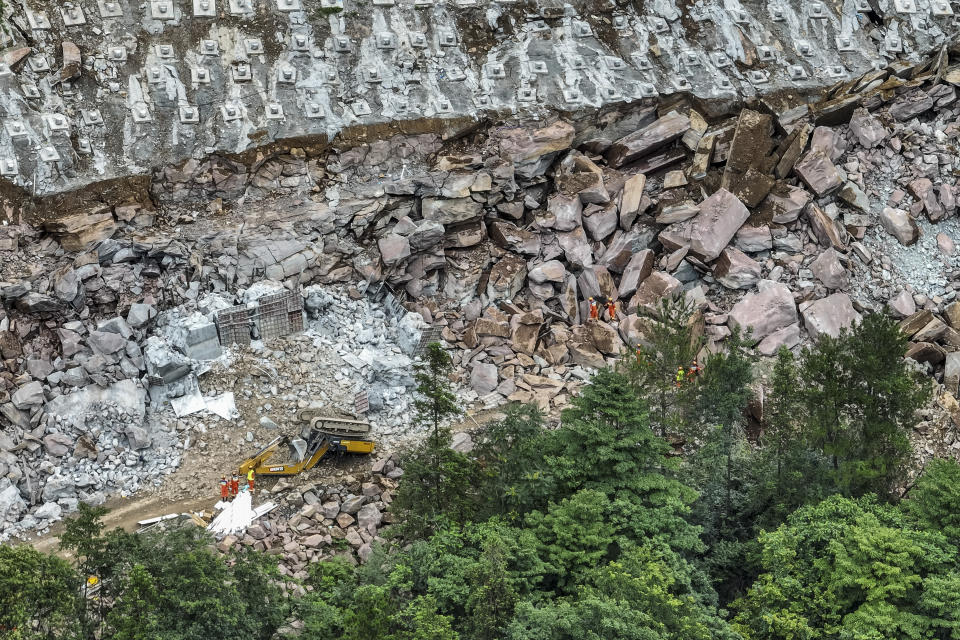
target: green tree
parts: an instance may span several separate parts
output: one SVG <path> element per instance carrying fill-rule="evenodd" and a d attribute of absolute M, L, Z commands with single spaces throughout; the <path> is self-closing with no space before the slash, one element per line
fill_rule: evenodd
<path fill-rule="evenodd" d="M 845 495 L 856 496 L 872 492 L 886 494 L 908 460 L 911 449 L 908 436 L 917 409 L 921 407 L 929 396 L 929 386 L 916 371 L 910 369 L 903 361 L 908 343 L 894 320 L 883 314 L 867 314 L 853 330 L 841 332 L 838 338 L 822 335 L 813 349 L 804 349 L 800 369 L 802 412 L 799 422 L 803 439 L 812 442 L 828 459 L 835 486 Z"/>
<path fill-rule="evenodd" d="M 697 324 L 702 320 L 684 294 L 663 297 L 653 310 L 639 305 L 637 311 L 644 329 L 644 341 L 638 346 L 641 353 L 621 359 L 621 368 L 634 385 L 635 392 L 647 398 L 653 408 L 651 415 L 651 425 L 661 437 L 673 433 L 679 433 L 692 440 L 696 435 L 691 429 L 694 425 L 687 421 L 685 413 L 690 404 L 692 391 L 690 385 L 677 386 L 676 379 L 678 368 L 689 369 L 703 343 Z"/>
<path fill-rule="evenodd" d="M 403 515 L 402 531 L 409 537 L 424 537 L 447 521 L 462 523 L 471 519 L 478 503 L 476 490 L 479 467 L 472 459 L 450 448 L 452 436 L 446 422 L 461 412 L 450 389 L 449 376 L 452 365 L 449 356 L 437 342 L 428 346 L 425 365 L 419 368 L 416 374 L 418 396 L 414 403 L 416 423 L 430 429 L 430 435 L 403 459 L 404 479 L 392 506 Z"/>
<path fill-rule="evenodd" d="M 131 568 L 126 585 L 115 606 L 107 615 L 106 626 L 112 630 L 110 636 L 116 640 L 154 640 L 164 637 L 160 630 L 160 616 L 157 611 L 158 595 L 153 579 L 142 565 L 136 564 Z"/>
<path fill-rule="evenodd" d="M 931 530 L 940 531 L 954 544 L 960 544 L 960 463 L 952 459 L 935 459 L 928 464 L 908 494 L 908 499 L 902 503 L 908 513 L 926 528 Z"/>
<path fill-rule="evenodd" d="M 154 628 L 158 638 L 218 637 L 250 640 L 270 638 L 286 617 L 288 605 L 277 584 L 278 571 L 269 557 L 249 552 L 235 553 L 228 560 L 213 549 L 207 532 L 192 527 L 151 530 L 137 535 L 118 530 L 103 532 L 102 509 L 81 508 L 80 515 L 66 522 L 61 542 L 64 548 L 73 551 L 82 574 L 98 576 L 100 585 L 96 598 L 91 598 L 86 617 L 80 617 L 84 638 L 117 634 L 147 638 Z M 145 623 L 139 627 L 126 619 L 135 612 Z"/>
<path fill-rule="evenodd" d="M 954 637 L 960 608 L 960 593 L 948 589 L 957 583 L 956 550 L 940 533 L 910 527 L 905 517 L 894 507 L 879 504 L 870 496 L 855 501 L 836 495 L 818 504 L 799 509 L 777 530 L 760 535 L 762 573 L 745 597 L 734 605 L 738 612 L 733 625 L 746 637 L 767 640 L 809 638 L 824 639 L 941 638 Z"/>
<path fill-rule="evenodd" d="M 595 567 L 585 575 L 585 580 L 575 595 L 541 603 L 526 602 L 519 605 L 517 618 L 510 627 L 507 637 L 513 640 L 731 640 L 736 637 L 714 608 L 701 602 L 690 581 L 689 566 L 666 547 L 655 543 L 627 548 L 619 559 Z"/>
<path fill-rule="evenodd" d="M 482 467 L 482 489 L 479 494 L 487 506 L 480 516 L 509 514 L 513 517 L 528 511 L 541 501 L 546 490 L 544 473 L 543 448 L 548 437 L 543 428 L 543 417 L 536 405 L 508 405 L 504 418 L 488 426 L 478 438 L 474 452 Z"/>
<path fill-rule="evenodd" d="M 54 556 L 43 554 L 27 546 L 12 546 L 0 545 L 0 637 L 15 640 L 67 639 L 81 637 L 79 618 L 84 603 L 78 592 L 83 579 L 68 563 Z"/>
<path fill-rule="evenodd" d="M 472 588 L 466 603 L 466 628 L 469 638 L 476 640 L 497 640 L 501 638 L 506 627 L 512 619 L 518 596 L 510 578 L 507 562 L 508 558 L 507 550 L 500 536 L 492 536 L 484 544 L 482 559 L 476 563 L 467 574 Z"/>
<path fill-rule="evenodd" d="M 646 403 L 639 397 L 629 379 L 623 374 L 610 370 L 601 370 L 561 414 L 563 427 L 551 433 L 551 440 L 544 448 L 545 471 L 550 488 L 548 494 L 551 501 L 558 502 L 582 489 L 594 490 L 605 494 L 610 501 L 614 524 L 622 535 L 635 539 L 654 537 L 668 542 L 672 548 L 691 551 L 700 549 L 699 530 L 687 522 L 690 506 L 696 496 L 695 492 L 676 479 L 677 462 L 669 456 L 672 448 L 650 429 Z"/>
<path fill-rule="evenodd" d="M 595 490 L 583 490 L 557 504 L 551 504 L 546 513 L 532 512 L 527 517 L 527 524 L 540 542 L 542 556 L 549 567 L 557 590 L 564 592 L 577 584 L 586 570 L 594 567 L 610 555 L 615 538 L 616 530 L 606 519 L 611 506 L 606 494 Z"/>

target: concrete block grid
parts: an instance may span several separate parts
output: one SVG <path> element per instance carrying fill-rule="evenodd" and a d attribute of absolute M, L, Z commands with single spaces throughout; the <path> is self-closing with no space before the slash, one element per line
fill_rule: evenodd
<path fill-rule="evenodd" d="M 958 30 L 950 3 L 943 0 L 846 0 L 840 7 L 822 2 L 776 1 L 747 9 L 736 2 L 707 1 L 688 8 L 670 1 L 649 6 L 642 14 L 633 4 L 613 4 L 598 12 L 595 3 L 540 0 L 532 13 L 527 5 L 481 0 L 374 0 L 371 6 L 358 0 L 153 0 L 141 3 L 118 0 L 65 4 L 51 0 L 28 0 L 6 9 L 13 28 L 0 40 L 0 178 L 40 195 L 63 192 L 103 179 L 146 173 L 157 166 L 218 152 L 238 153 L 285 137 L 334 136 L 345 127 L 424 118 L 477 117 L 485 113 L 541 114 L 548 110 L 583 111 L 683 92 L 702 98 L 737 99 L 789 89 L 812 92 L 902 60 L 914 63 L 951 40 Z"/>

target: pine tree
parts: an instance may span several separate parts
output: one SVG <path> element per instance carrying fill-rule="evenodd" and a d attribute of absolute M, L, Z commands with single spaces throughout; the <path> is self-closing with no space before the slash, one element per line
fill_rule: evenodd
<path fill-rule="evenodd" d="M 450 389 L 449 376 L 452 366 L 449 356 L 437 342 L 428 346 L 425 363 L 415 374 L 418 396 L 414 403 L 415 423 L 430 430 L 430 435 L 403 459 L 404 478 L 393 505 L 403 516 L 402 532 L 411 537 L 424 537 L 444 522 L 467 522 L 476 508 L 476 484 L 477 466 L 475 462 L 450 448 L 452 436 L 446 422 L 460 413 L 455 396 Z"/>

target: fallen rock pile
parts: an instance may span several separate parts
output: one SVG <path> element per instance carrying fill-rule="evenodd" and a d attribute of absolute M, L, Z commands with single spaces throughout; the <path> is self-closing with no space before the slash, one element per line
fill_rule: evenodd
<path fill-rule="evenodd" d="M 237 545 L 248 547 L 277 556 L 281 575 L 301 580 L 307 577 L 307 564 L 335 556 L 345 557 L 352 562 L 365 561 L 372 552 L 371 544 L 382 539 L 378 534 L 380 528 L 393 522 L 393 516 L 388 510 L 403 472 L 392 455 L 375 460 L 368 474 L 343 476 L 336 484 L 295 486 L 284 480 L 279 481 L 269 493 L 269 498 L 279 504 L 280 508 L 257 520 L 241 535 L 226 535 L 219 540 L 217 548 L 224 552 Z M 295 590 L 301 588 L 291 581 L 287 587 Z"/>

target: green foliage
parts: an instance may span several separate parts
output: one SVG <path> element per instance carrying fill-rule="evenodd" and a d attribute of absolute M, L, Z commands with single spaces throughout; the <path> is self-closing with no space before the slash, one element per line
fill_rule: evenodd
<path fill-rule="evenodd" d="M 637 312 L 647 328 L 646 341 L 640 345 L 640 352 L 637 357 L 629 356 L 620 365 L 633 384 L 636 392 L 648 398 L 652 408 L 651 426 L 662 436 L 672 433 L 679 433 L 691 439 L 696 435 L 692 428 L 695 424 L 686 419 L 685 413 L 691 402 L 692 389 L 690 385 L 682 385 L 678 388 L 676 382 L 678 368 L 688 369 L 702 346 L 702 340 L 694 330 L 696 317 L 694 308 L 684 295 L 664 297 L 653 310 L 638 306 Z"/>
<path fill-rule="evenodd" d="M 276 564 L 267 556 L 251 553 L 236 554 L 228 561 L 210 547 L 210 540 L 206 533 L 194 528 L 151 531 L 139 534 L 130 534 L 118 529 L 104 534 L 101 519 L 104 510 L 83 507 L 77 517 L 67 521 L 61 540 L 62 547 L 73 552 L 83 575 L 97 575 L 100 587 L 96 597 L 90 600 L 80 619 L 84 637 L 106 636 L 135 639 L 173 639 L 197 637 L 237 638 L 269 638 L 287 617 L 287 605 L 275 581 L 277 575 Z M 81 590 L 82 579 L 74 587 Z"/>
<path fill-rule="evenodd" d="M 78 590 L 83 578 L 64 561 L 54 556 L 43 554 L 29 547 L 0 545 L 0 638 L 15 640 L 30 640 L 71 638 L 79 636 L 79 616 L 83 603 Z"/>
<path fill-rule="evenodd" d="M 563 427 L 552 433 L 552 441 L 545 448 L 546 473 L 552 486 L 551 501 L 558 501 L 582 489 L 598 490 L 609 498 L 614 523 L 624 534 L 636 539 L 651 537 L 666 540 L 674 549 L 693 550 L 701 548 L 697 530 L 685 520 L 696 493 L 675 478 L 677 463 L 668 457 L 670 446 L 654 434 L 649 425 L 647 407 L 625 375 L 609 370 L 601 370 L 562 414 Z"/>
<path fill-rule="evenodd" d="M 909 499 L 903 503 L 907 511 L 925 528 L 942 532 L 954 544 L 960 544 L 960 464 L 954 459 L 935 459 L 929 463 L 909 493 Z"/>
<path fill-rule="evenodd" d="M 478 500 L 475 492 L 479 468 L 474 461 L 450 448 L 451 433 L 444 423 L 461 412 L 449 385 L 450 357 L 437 342 L 429 345 L 425 356 L 426 362 L 416 373 L 418 398 L 414 402 L 416 423 L 431 428 L 430 435 L 403 459 L 404 479 L 393 505 L 404 518 L 403 532 L 410 537 L 424 537 L 447 521 L 463 523 L 472 517 L 477 507 Z"/>
<path fill-rule="evenodd" d="M 850 332 L 845 331 L 837 338 L 822 336 L 814 348 L 803 350 L 800 371 L 800 394 L 802 411 L 798 416 L 801 439 L 811 443 L 829 459 L 829 473 L 837 489 L 845 495 L 857 496 L 872 492 L 887 493 L 909 457 L 910 449 L 908 434 L 915 412 L 929 397 L 929 388 L 918 374 L 904 364 L 907 341 L 891 318 L 880 314 L 869 314 Z"/>
<path fill-rule="evenodd" d="M 615 537 L 615 531 L 605 518 L 610 509 L 610 502 L 605 494 L 595 490 L 583 490 L 557 504 L 551 504 L 546 513 L 534 512 L 527 517 L 527 523 L 540 543 L 542 557 L 548 565 L 552 583 L 561 592 L 567 591 L 580 580 L 585 571 L 596 566 L 610 554 Z"/>
<path fill-rule="evenodd" d="M 667 547 L 655 544 L 627 548 L 617 560 L 596 567 L 587 573 L 575 595 L 539 604 L 526 602 L 519 607 L 516 621 L 510 626 L 508 637 L 512 640 L 699 640 L 735 638 L 714 609 L 701 603 L 689 581 L 690 568 Z"/>
<path fill-rule="evenodd" d="M 865 639 L 955 637 L 960 609 L 960 592 L 948 590 L 957 584 L 956 551 L 940 533 L 912 528 L 896 508 L 880 505 L 872 497 L 854 501 L 836 495 L 819 504 L 800 509 L 778 530 L 760 535 L 762 573 L 747 595 L 734 606 L 739 610 L 734 626 L 748 639 L 845 638 Z"/>
<path fill-rule="evenodd" d="M 543 416 L 535 405 L 512 405 L 507 408 L 505 417 L 487 427 L 477 440 L 475 454 L 482 466 L 480 495 L 486 506 L 480 515 L 510 514 L 515 517 L 532 509 L 535 505 L 544 503 L 547 489 L 543 452 L 549 437 L 543 429 Z"/>

